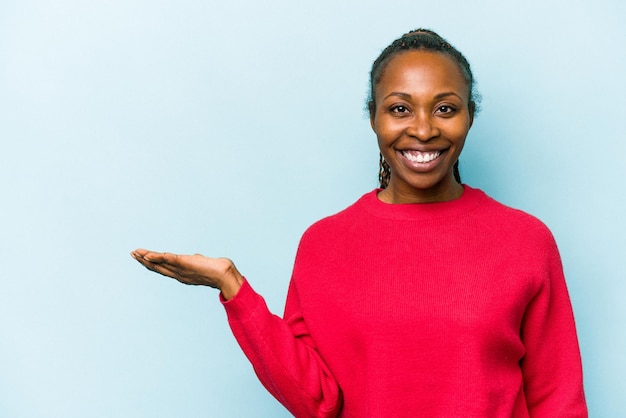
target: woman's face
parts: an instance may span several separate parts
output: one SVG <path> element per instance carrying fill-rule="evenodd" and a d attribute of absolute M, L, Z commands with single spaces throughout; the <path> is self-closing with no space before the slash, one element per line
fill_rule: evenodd
<path fill-rule="evenodd" d="M 455 61 L 447 55 L 435 52 L 415 50 L 397 54 L 388 63 L 374 92 L 376 107 L 370 117 L 371 125 L 377 136 L 380 150 L 391 169 L 391 176 L 388 187 L 379 193 L 379 199 L 389 203 L 409 203 L 446 201 L 460 197 L 463 189 L 454 179 L 453 167 L 460 154 L 473 119 L 469 106 L 469 88 Z"/>

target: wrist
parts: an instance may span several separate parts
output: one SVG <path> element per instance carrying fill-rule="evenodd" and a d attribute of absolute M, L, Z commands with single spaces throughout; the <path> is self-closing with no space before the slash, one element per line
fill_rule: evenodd
<path fill-rule="evenodd" d="M 245 279 L 243 277 L 238 271 L 233 264 L 225 276 L 225 280 L 220 288 L 222 295 L 225 300 L 230 300 L 236 295 L 243 284 Z"/>

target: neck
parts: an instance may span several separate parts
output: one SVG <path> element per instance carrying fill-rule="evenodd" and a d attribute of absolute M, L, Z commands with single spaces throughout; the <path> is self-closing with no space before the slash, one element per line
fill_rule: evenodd
<path fill-rule="evenodd" d="M 423 189 L 399 190 L 391 182 L 387 188 L 378 193 L 378 199 L 385 203 L 396 204 L 429 203 L 443 202 L 457 199 L 461 197 L 464 189 L 462 185 L 454 181 L 454 183 L 445 188 L 437 189 L 431 189 L 421 190 Z"/>

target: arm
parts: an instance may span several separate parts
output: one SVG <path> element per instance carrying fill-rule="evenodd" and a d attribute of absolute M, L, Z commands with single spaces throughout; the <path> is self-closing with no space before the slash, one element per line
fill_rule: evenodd
<path fill-rule="evenodd" d="M 524 380 L 524 389 L 529 411 L 531 417 L 588 417 L 583 388 L 581 361 L 573 314 L 560 259 L 556 245 L 551 237 L 546 250 L 547 260 L 543 273 L 543 278 L 538 291 L 529 304 L 522 325 L 521 334 L 526 350 L 526 354 L 521 364 Z"/>
<path fill-rule="evenodd" d="M 262 297 L 255 292 L 246 281 L 236 296 L 231 301 L 223 301 L 232 331 L 245 354 L 251 362 L 258 377 L 267 390 L 296 417 L 337 417 L 342 405 L 342 398 L 339 386 L 315 348 L 299 308 L 299 302 L 292 283 L 288 292 L 286 313 L 284 320 L 270 313 Z"/>
<path fill-rule="evenodd" d="M 210 258 L 197 254 L 192 256 L 137 250 L 130 255 L 147 268 L 186 284 L 204 285 L 219 289 L 233 334 L 252 364 L 260 380 L 272 395 L 297 417 L 336 417 L 342 405 L 341 393 L 337 383 L 315 348 L 299 308 L 299 302 L 292 285 L 289 292 L 285 320 L 271 314 L 262 297 L 256 293 L 238 271 L 231 260 Z"/>

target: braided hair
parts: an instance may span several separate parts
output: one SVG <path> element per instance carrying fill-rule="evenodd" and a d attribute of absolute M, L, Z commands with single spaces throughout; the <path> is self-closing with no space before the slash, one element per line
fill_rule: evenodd
<path fill-rule="evenodd" d="M 367 104 L 370 115 L 374 115 L 376 108 L 375 88 L 382 78 L 386 67 L 390 60 L 399 53 L 411 50 L 431 51 L 446 54 L 456 62 L 470 90 L 469 107 L 472 116 L 477 112 L 480 95 L 476 90 L 475 81 L 468 61 L 459 51 L 434 31 L 420 28 L 405 34 L 394 41 L 382 51 L 378 58 L 374 61 L 370 73 L 370 83 Z M 391 175 L 390 167 L 380 153 L 379 174 L 380 189 L 388 186 Z M 461 184 L 461 180 L 457 160 L 452 168 L 455 180 Z"/>

